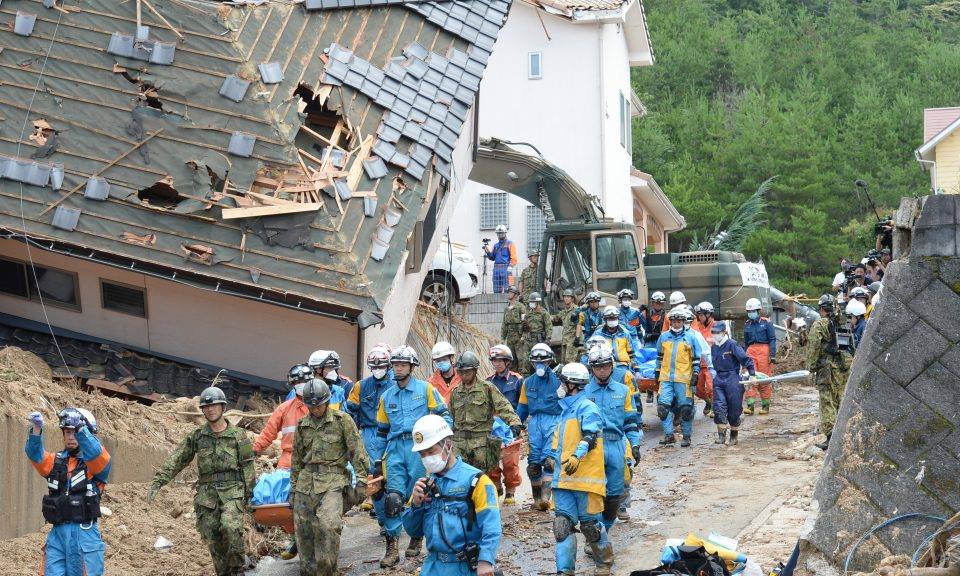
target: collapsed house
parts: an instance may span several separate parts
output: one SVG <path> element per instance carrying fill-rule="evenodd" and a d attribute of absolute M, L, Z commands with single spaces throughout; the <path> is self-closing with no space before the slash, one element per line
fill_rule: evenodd
<path fill-rule="evenodd" d="M 120 355 L 146 356 L 211 375 L 223 367 L 236 382 L 277 387 L 290 367 L 316 349 L 337 349 L 347 372 L 359 374 L 364 349 L 376 342 L 404 342 L 423 277 L 422 262 L 432 254 L 473 163 L 474 105 L 484 70 L 510 6 L 509 0 L 398 2 L 386 0 L 307 0 L 302 3 L 181 0 L 160 5 L 149 0 L 68 2 L 7 0 L 0 12 L 0 321 L 20 341 L 51 332 L 70 342 L 98 343 Z M 60 349 L 49 353 L 69 365 Z"/>

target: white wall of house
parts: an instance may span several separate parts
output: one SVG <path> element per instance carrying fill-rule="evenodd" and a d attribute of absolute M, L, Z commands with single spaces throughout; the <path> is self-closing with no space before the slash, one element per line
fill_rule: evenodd
<path fill-rule="evenodd" d="M 629 100 L 631 94 L 627 48 L 622 26 L 615 23 L 575 23 L 565 18 L 541 12 L 527 3 L 515 2 L 480 85 L 479 136 L 533 144 L 547 160 L 565 170 L 588 192 L 601 197 L 608 216 L 625 221 L 632 221 L 632 194 L 629 184 L 631 160 L 628 150 L 620 144 L 620 93 Z M 465 245 L 478 258 L 481 254 L 481 237 L 496 238 L 492 228 L 480 229 L 480 194 L 497 190 L 468 181 L 451 223 L 451 239 Z M 518 273 L 527 265 L 527 209 L 531 204 L 508 195 L 508 223 L 511 238 L 517 245 L 519 262 Z M 541 53 L 541 78 L 529 79 L 529 55 L 532 51 Z M 492 285 L 492 263 L 488 263 L 487 289 Z"/>
<path fill-rule="evenodd" d="M 213 292 L 129 271 L 33 248 L 31 252 L 35 264 L 76 273 L 79 284 L 80 311 L 47 304 L 46 310 L 51 324 L 56 327 L 166 355 L 229 369 L 273 380 L 284 380 L 290 365 L 305 361 L 311 352 L 317 349 L 335 349 L 340 354 L 347 374 L 353 374 L 356 363 L 357 328 L 343 321 Z M 147 317 L 143 318 L 105 309 L 101 305 L 100 278 L 146 289 Z M 44 323 L 43 310 L 38 302 L 0 293 L 0 312 Z M 26 246 L 18 241 L 0 239 L 0 257 L 28 262 Z"/>

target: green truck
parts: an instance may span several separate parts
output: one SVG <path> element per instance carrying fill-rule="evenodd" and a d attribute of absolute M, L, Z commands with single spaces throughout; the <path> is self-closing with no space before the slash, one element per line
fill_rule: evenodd
<path fill-rule="evenodd" d="M 546 221 L 537 273 L 537 284 L 542 287 L 547 308 L 553 313 L 562 305 L 560 296 L 565 289 L 572 289 L 580 298 L 588 291 L 598 291 L 611 304 L 616 303 L 616 294 L 623 289 L 630 289 L 637 295 L 636 304 L 645 304 L 652 292 L 682 290 L 692 305 L 705 300 L 719 306 L 718 317 L 736 319 L 745 318 L 744 305 L 749 297 L 759 297 L 767 314 L 771 311 L 769 285 L 763 264 L 747 262 L 741 254 L 720 251 L 658 254 L 645 254 L 635 225 L 606 217 L 597 198 L 589 194 L 564 171 L 548 162 L 531 146 L 535 154 L 518 151 L 518 144 L 495 139 L 484 139 L 477 148 L 475 164 L 470 176 L 471 180 L 521 197 L 542 210 Z"/>

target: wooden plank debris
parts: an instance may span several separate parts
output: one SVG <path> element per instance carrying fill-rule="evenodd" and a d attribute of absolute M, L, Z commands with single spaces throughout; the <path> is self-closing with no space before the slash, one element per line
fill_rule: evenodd
<path fill-rule="evenodd" d="M 222 214 L 222 218 L 226 220 L 288 214 L 304 212 L 317 211 L 321 209 L 322 204 L 318 203 L 292 203 L 288 205 L 265 206 L 246 208 L 235 208 L 223 209 Z"/>

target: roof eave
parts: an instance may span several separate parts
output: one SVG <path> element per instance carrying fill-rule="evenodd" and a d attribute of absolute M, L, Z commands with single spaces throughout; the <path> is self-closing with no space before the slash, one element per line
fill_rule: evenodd
<path fill-rule="evenodd" d="M 650 191 L 650 197 L 657 201 L 650 207 L 656 218 L 663 226 L 664 232 L 675 232 L 686 228 L 685 218 L 680 214 L 652 176 L 635 169 L 631 173 L 631 188 L 644 188 Z"/>
<path fill-rule="evenodd" d="M 915 154 L 919 160 L 932 160 L 931 154 L 939 143 L 949 136 L 960 127 L 960 118 L 958 118 L 915 151 Z"/>

